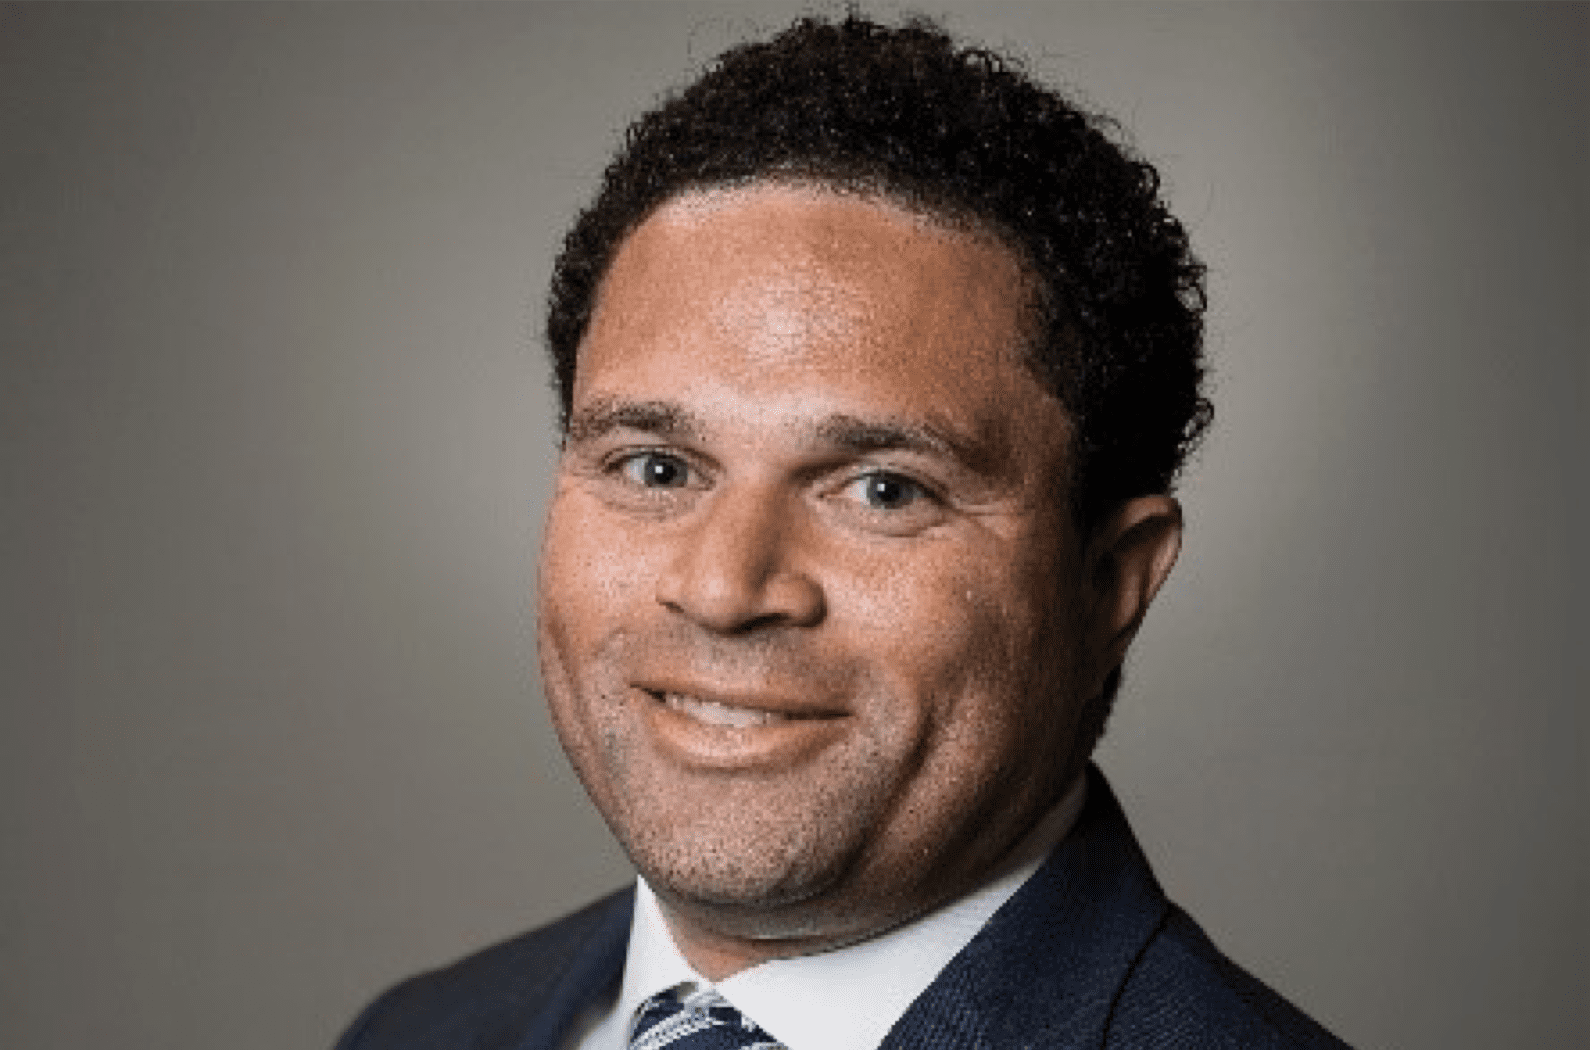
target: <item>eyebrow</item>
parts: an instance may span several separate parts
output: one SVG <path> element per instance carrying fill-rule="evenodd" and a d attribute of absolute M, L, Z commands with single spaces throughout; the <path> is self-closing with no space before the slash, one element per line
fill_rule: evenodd
<path fill-rule="evenodd" d="M 948 429 L 928 423 L 892 419 L 870 420 L 843 413 L 829 415 L 818 427 L 816 432 L 825 442 L 845 452 L 859 454 L 897 450 L 947 458 L 976 473 L 987 473 L 1000 460 L 999 449 L 989 442 L 967 438 Z"/>
<path fill-rule="evenodd" d="M 596 440 L 614 431 L 624 429 L 646 432 L 666 438 L 699 438 L 705 428 L 697 417 L 677 404 L 664 401 L 632 401 L 609 398 L 599 398 L 575 412 L 570 420 L 565 437 L 567 442 L 580 443 Z"/>
<path fill-rule="evenodd" d="M 996 471 L 1003 458 L 1004 443 L 996 440 L 979 440 L 960 435 L 952 429 L 927 422 L 889 418 L 869 419 L 846 413 L 832 413 L 817 424 L 814 433 L 823 444 L 839 452 L 855 455 L 892 451 L 903 451 L 949 459 L 974 473 L 987 474 Z M 635 401 L 600 397 L 572 414 L 565 440 L 576 444 L 598 440 L 618 430 L 632 430 L 671 440 L 701 440 L 708 428 L 698 416 L 674 402 L 657 400 Z"/>

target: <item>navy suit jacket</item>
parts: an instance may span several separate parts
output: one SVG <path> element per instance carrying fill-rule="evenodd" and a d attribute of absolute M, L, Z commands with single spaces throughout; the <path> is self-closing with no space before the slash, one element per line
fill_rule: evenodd
<path fill-rule="evenodd" d="M 1071 832 L 1044 864 L 949 964 L 892 1029 L 880 1050 L 1019 1050 L 1199 1048 L 1345 1048 L 1342 1043 L 1221 954 L 1188 916 L 1165 898 L 1130 831 L 1120 807 L 1097 768 L 1090 768 L 1087 802 Z M 615 994 L 622 975 L 634 893 L 625 889 L 553 924 L 396 986 L 365 1010 L 338 1044 L 338 1050 L 558 1050 L 571 1024 L 599 995 Z"/>

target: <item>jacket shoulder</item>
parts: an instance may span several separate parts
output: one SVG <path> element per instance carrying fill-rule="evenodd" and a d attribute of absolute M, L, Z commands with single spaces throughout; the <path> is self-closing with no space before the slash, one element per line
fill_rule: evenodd
<path fill-rule="evenodd" d="M 1225 957 L 1186 913 L 1171 904 L 1161 925 L 1142 950 L 1113 1007 L 1105 1046 L 1139 1049 L 1191 1046 L 1251 1050 L 1348 1050 L 1346 1045 L 1270 988 Z"/>
<path fill-rule="evenodd" d="M 384 993 L 365 1009 L 336 1044 L 338 1050 L 496 1050 L 523 1045 L 537 1030 L 560 1031 L 582 1008 L 603 993 L 620 976 L 633 904 L 633 889 L 623 889 L 556 922 L 473 953 L 449 965 L 409 978 Z"/>

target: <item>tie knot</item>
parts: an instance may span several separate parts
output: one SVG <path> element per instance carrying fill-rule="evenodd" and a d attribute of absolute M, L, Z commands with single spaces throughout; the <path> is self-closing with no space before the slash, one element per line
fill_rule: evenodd
<path fill-rule="evenodd" d="M 731 1005 L 713 988 L 681 985 L 648 998 L 639 1010 L 628 1050 L 786 1050 L 776 1040 Z"/>

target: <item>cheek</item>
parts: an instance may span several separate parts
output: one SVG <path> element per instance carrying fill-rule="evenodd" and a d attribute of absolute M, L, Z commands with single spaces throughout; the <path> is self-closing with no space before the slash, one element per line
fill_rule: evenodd
<path fill-rule="evenodd" d="M 579 673 L 579 661 L 589 657 L 591 649 L 618 625 L 621 610 L 632 603 L 648 572 L 641 556 L 647 548 L 613 528 L 609 518 L 590 505 L 592 501 L 568 483 L 559 488 L 549 511 L 540 560 L 538 604 L 543 633 L 550 630 L 566 659 L 575 661 L 567 670 Z"/>
<path fill-rule="evenodd" d="M 964 679 L 1029 663 L 1049 623 L 1049 602 L 1032 588 L 1030 570 L 996 556 L 968 557 L 964 550 L 947 546 L 941 551 L 928 551 L 915 558 L 875 561 L 833 586 L 843 592 L 829 606 L 844 611 L 845 629 L 867 639 L 864 647 L 901 674 L 925 680 Z"/>
<path fill-rule="evenodd" d="M 625 685 L 621 655 L 615 651 L 612 615 L 605 607 L 603 590 L 589 579 L 562 570 L 564 555 L 549 541 L 544 560 L 536 633 L 544 695 L 553 726 L 570 763 L 599 811 L 611 821 L 624 812 L 634 752 L 633 727 L 624 723 L 622 701 Z M 573 565 L 586 561 L 575 553 Z"/>
<path fill-rule="evenodd" d="M 560 488 L 550 509 L 541 553 L 537 603 L 536 636 L 547 702 L 560 738 L 578 767 L 582 757 L 612 750 L 603 740 L 608 734 L 598 722 L 605 708 L 600 696 L 614 688 L 610 654 L 612 639 L 620 633 L 626 597 L 633 589 L 633 566 L 622 554 L 623 547 L 606 536 L 598 518 L 584 509 L 578 496 Z"/>
<path fill-rule="evenodd" d="M 978 779 L 1025 756 L 1063 748 L 1071 730 L 1079 638 L 1074 628 L 1076 602 L 1055 577 L 1064 568 L 1048 557 L 1012 558 L 1004 550 L 977 559 L 947 548 L 944 557 L 918 559 L 868 574 L 848 604 L 855 618 L 846 630 L 871 656 L 874 671 L 884 676 L 883 694 L 911 699 L 920 758 L 940 775 Z"/>

